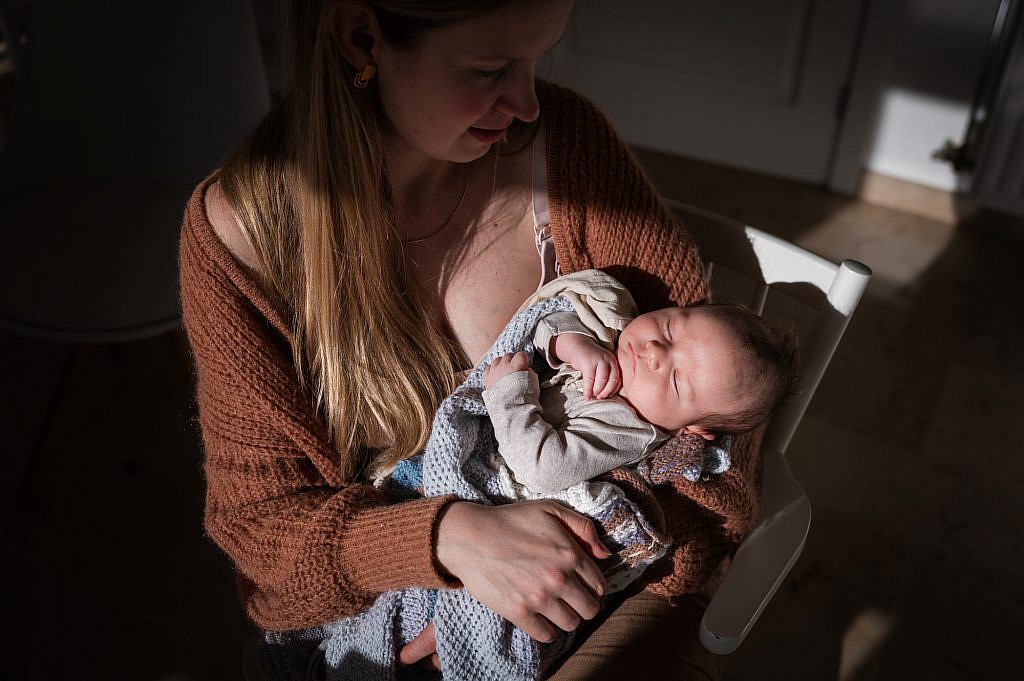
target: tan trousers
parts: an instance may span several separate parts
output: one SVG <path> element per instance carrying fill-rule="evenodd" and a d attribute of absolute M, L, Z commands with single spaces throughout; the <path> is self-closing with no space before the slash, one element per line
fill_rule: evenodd
<path fill-rule="evenodd" d="M 688 597 L 676 608 L 665 599 L 642 591 L 628 596 L 616 607 L 588 624 L 583 634 L 590 632 L 563 664 L 548 677 L 548 681 L 591 681 L 637 679 L 648 681 L 690 680 L 713 681 L 721 677 L 716 656 L 703 648 L 698 639 L 698 629 L 705 605 L 698 597 Z"/>
<path fill-rule="evenodd" d="M 721 677 L 716 657 L 700 645 L 697 632 L 705 606 L 698 597 L 687 597 L 679 607 L 673 607 L 663 598 L 642 592 L 620 598 L 618 606 L 607 610 L 581 630 L 576 650 L 548 677 L 548 681 L 628 681 L 632 679 L 647 681 L 715 681 Z M 264 681 L 289 679 L 317 681 L 327 678 L 322 654 L 312 655 L 307 669 L 266 668 L 271 661 L 258 653 L 264 639 L 261 632 L 250 638 L 243 656 L 243 671 L 246 681 Z"/>

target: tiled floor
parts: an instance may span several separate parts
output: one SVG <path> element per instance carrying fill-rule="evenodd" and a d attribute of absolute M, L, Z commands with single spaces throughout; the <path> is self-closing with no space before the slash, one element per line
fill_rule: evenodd
<path fill-rule="evenodd" d="M 855 257 L 871 265 L 877 274 L 790 449 L 790 460 L 812 499 L 815 517 L 805 553 L 741 650 L 725 660 L 726 680 L 780 679 L 1016 679 L 1015 653 L 1024 643 L 1024 517 L 1017 503 L 1024 489 L 1022 406 L 1024 377 L 1024 224 L 1000 221 L 996 216 L 967 216 L 957 228 L 836 197 L 814 188 L 642 152 L 641 159 L 664 194 L 735 217 L 808 246 L 833 259 Z M 109 679 L 195 681 L 239 678 L 239 652 L 249 630 L 237 604 L 226 559 L 202 536 L 200 459 L 188 371 L 173 335 L 124 345 L 78 347 L 31 341 L 0 332 L 0 365 L 5 375 L 6 470 L 3 484 L 6 618 L 18 634 L 5 636 L 0 679 Z"/>

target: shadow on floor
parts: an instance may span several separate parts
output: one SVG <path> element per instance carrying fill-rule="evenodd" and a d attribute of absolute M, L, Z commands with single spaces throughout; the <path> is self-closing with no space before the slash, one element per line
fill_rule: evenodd
<path fill-rule="evenodd" d="M 4 637 L 10 648 L 0 659 L 0 679 L 109 679 L 197 681 L 239 678 L 242 646 L 252 630 L 243 618 L 227 559 L 203 536 L 201 458 L 190 382 L 174 335 L 121 345 L 63 346 L 0 335 L 11 384 L 7 414 L 49 414 L 45 420 L 19 419 L 11 428 L 21 434 L 20 450 L 8 453 L 27 462 L 19 485 L 5 484 L 5 533 L 12 562 L 6 611 L 9 621 L 18 623 L 14 638 Z"/>

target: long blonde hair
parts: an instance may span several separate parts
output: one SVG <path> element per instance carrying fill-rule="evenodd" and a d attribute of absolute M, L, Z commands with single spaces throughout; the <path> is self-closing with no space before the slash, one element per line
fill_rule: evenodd
<path fill-rule="evenodd" d="M 381 109 L 374 88 L 353 89 L 354 71 L 334 46 L 329 25 L 338 0 L 295 0 L 292 7 L 293 89 L 223 166 L 219 181 L 262 268 L 262 285 L 294 323 L 293 362 L 340 455 L 340 475 L 351 482 L 369 467 L 381 471 L 424 447 L 436 408 L 455 386 L 458 350 L 425 314 L 419 291 L 406 269 L 402 245 L 397 231 L 384 156 Z M 409 47 L 429 28 L 482 15 L 509 0 L 421 2 L 372 2 L 387 40 Z"/>

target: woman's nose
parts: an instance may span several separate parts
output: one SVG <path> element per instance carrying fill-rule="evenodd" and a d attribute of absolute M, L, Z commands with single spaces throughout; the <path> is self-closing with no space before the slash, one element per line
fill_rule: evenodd
<path fill-rule="evenodd" d="M 523 66 L 512 71 L 507 80 L 507 86 L 499 97 L 494 107 L 498 112 L 515 118 L 528 123 L 538 119 L 540 112 L 539 102 L 536 94 L 533 69 Z"/>

